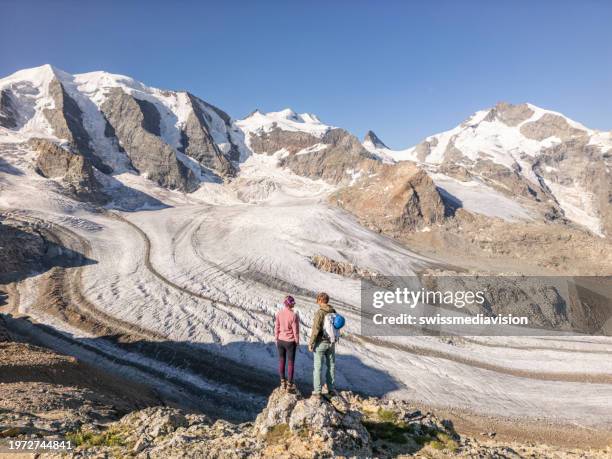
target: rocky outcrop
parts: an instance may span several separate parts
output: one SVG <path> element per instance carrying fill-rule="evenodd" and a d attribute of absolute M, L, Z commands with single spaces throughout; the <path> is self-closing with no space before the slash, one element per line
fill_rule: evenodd
<path fill-rule="evenodd" d="M 355 136 L 342 129 L 330 129 L 315 143 L 320 143 L 322 148 L 298 154 L 290 154 L 282 157 L 279 164 L 283 167 L 287 167 L 297 174 L 315 179 L 323 179 L 329 183 L 342 185 L 351 183 L 355 173 L 370 173 L 378 167 L 380 163 L 373 154 L 367 151 Z"/>
<path fill-rule="evenodd" d="M 432 148 L 438 145 L 438 140 L 435 136 L 429 139 L 422 142 L 415 146 L 415 150 L 418 161 L 424 161 L 431 152 Z"/>
<path fill-rule="evenodd" d="M 134 410 L 117 420 L 129 405 L 112 393 L 121 383 L 89 370 L 77 370 L 74 360 L 25 345 L 10 343 L 0 345 L 0 369 L 12 368 L 19 372 L 19 363 L 26 360 L 39 363 L 37 382 L 6 382 L 10 373 L 0 373 L 0 437 L 13 438 L 32 436 L 47 440 L 68 438 L 76 449 L 69 452 L 46 452 L 44 457 L 131 457 L 153 459 L 180 459 L 184 458 L 279 459 L 350 457 L 361 458 L 390 458 L 410 456 L 438 458 L 459 457 L 513 458 L 530 457 L 585 457 L 586 452 L 539 445 L 506 444 L 494 440 L 496 432 L 484 432 L 485 438 L 479 439 L 458 435 L 451 420 L 440 419 L 434 413 L 421 411 L 409 402 L 362 397 L 350 392 L 322 399 L 307 398 L 278 389 L 271 394 L 266 407 L 253 423 L 234 424 L 221 419 L 214 421 L 204 414 L 188 413 L 176 408 L 157 406 Z M 132 404 L 149 402 L 145 393 L 135 394 L 136 388 L 124 382 L 124 391 L 131 391 Z M 599 458 L 608 457 L 608 452 L 590 449 L 588 457 Z"/>
<path fill-rule="evenodd" d="M 10 129 L 17 127 L 18 112 L 15 108 L 12 97 L 10 89 L 2 89 L 0 92 L 0 126 Z"/>
<path fill-rule="evenodd" d="M 94 166 L 103 172 L 109 173 L 113 170 L 103 163 L 101 159 L 97 156 L 91 147 L 91 139 L 83 124 L 83 114 L 77 103 L 69 96 L 61 82 L 57 78 L 53 78 L 49 84 L 49 93 L 56 107 L 44 109 L 43 113 L 57 137 L 68 141 L 72 148 L 88 159 Z"/>
<path fill-rule="evenodd" d="M 540 202 L 546 201 L 549 197 L 537 184 L 527 179 L 521 172 L 520 166 L 515 162 L 514 167 L 510 168 L 499 164 L 489 159 L 483 153 L 483 159 L 477 161 L 471 169 L 471 174 L 481 178 L 486 184 L 501 192 L 515 197 L 519 196 Z M 449 176 L 457 177 L 450 172 Z"/>
<path fill-rule="evenodd" d="M 160 115 L 155 106 L 150 102 L 138 99 L 128 94 L 119 88 L 111 88 L 101 109 L 109 125 L 107 134 L 116 136 L 121 146 L 125 151 L 136 169 L 148 178 L 161 186 L 187 192 L 194 191 L 198 186 L 198 180 L 193 171 L 180 161 L 171 147 L 160 138 Z"/>
<path fill-rule="evenodd" d="M 0 222 L 0 284 L 4 284 L 18 280 L 29 274 L 38 270 L 42 267 L 42 262 L 46 249 L 46 243 L 42 236 L 33 229 L 25 225 L 4 220 Z"/>
<path fill-rule="evenodd" d="M 556 137 L 564 141 L 572 138 L 586 135 L 586 131 L 576 128 L 571 126 L 566 119 L 562 116 L 550 113 L 546 113 L 536 120 L 526 123 L 521 126 L 520 131 L 525 137 L 536 140 L 541 141 L 550 137 Z"/>
<path fill-rule="evenodd" d="M 284 391 L 280 389 L 276 389 L 269 397 L 267 405 L 257 417 L 253 430 L 254 435 L 258 437 L 263 438 L 267 435 L 277 426 L 283 424 L 288 425 L 293 411 L 296 405 L 302 398 L 297 392 L 292 393 Z"/>
<path fill-rule="evenodd" d="M 366 226 L 393 235 L 397 235 L 437 223 L 442 223 L 451 210 L 447 208 L 434 183 L 426 172 L 409 162 L 405 162 L 395 165 L 380 164 L 369 174 L 364 174 L 357 179 L 353 185 L 340 189 L 329 198 L 331 202 L 343 208 L 357 216 Z"/>
<path fill-rule="evenodd" d="M 612 174 L 611 170 L 612 160 L 604 154 L 598 146 L 589 144 L 589 139 L 585 137 L 577 137 L 543 150 L 541 154 L 534 163 L 534 169 L 542 180 L 543 186 L 550 189 L 561 197 L 565 195 L 570 204 L 579 209 L 593 212 L 599 219 L 600 223 L 599 232 L 606 235 L 612 234 Z"/>
<path fill-rule="evenodd" d="M 484 120 L 490 122 L 496 120 L 500 120 L 506 125 L 514 127 L 527 120 L 535 113 L 526 103 L 514 105 L 504 102 L 499 102 L 495 107 L 490 110 Z"/>
<path fill-rule="evenodd" d="M 373 131 L 369 130 L 366 134 L 364 138 L 364 144 L 366 143 L 370 143 L 374 148 L 378 148 L 389 149 L 386 145 Z"/>
<path fill-rule="evenodd" d="M 210 133 L 209 123 L 211 122 L 209 115 L 202 110 L 199 99 L 188 93 L 187 95 L 192 110 L 181 132 L 181 141 L 182 145 L 180 150 L 187 155 L 193 158 L 201 164 L 224 176 L 231 176 L 235 174 L 235 169 L 230 160 L 224 156 L 215 142 Z"/>
<path fill-rule="evenodd" d="M 310 258 L 313 266 L 322 271 L 331 273 L 350 278 L 367 280 L 382 287 L 389 287 L 390 285 L 380 273 L 361 267 L 357 266 L 352 263 L 334 260 L 322 255 L 316 255 Z"/>
<path fill-rule="evenodd" d="M 109 198 L 103 193 L 103 187 L 95 176 L 94 168 L 90 161 L 84 156 L 69 151 L 46 139 L 32 139 L 28 145 L 37 152 L 36 169 L 39 174 L 47 178 L 58 179 L 68 189 L 69 193 L 80 200 L 101 204 L 105 203 Z"/>
<path fill-rule="evenodd" d="M 256 419 L 252 433 L 265 445 L 268 455 L 282 454 L 283 449 L 288 450 L 290 454 L 299 457 L 310 457 L 316 455 L 323 457 L 370 457 L 372 453 L 370 435 L 362 423 L 362 415 L 359 411 L 353 410 L 348 402 L 342 397 L 336 396 L 332 402 L 315 398 L 302 398 L 299 393 L 293 394 L 277 388 L 269 398 L 267 406 Z"/>
<path fill-rule="evenodd" d="M 510 222 L 467 212 L 463 209 L 458 209 L 453 219 L 447 219 L 442 226 L 431 226 L 428 231 L 406 232 L 395 236 L 410 247 L 424 254 L 453 263 L 479 266 L 481 270 L 522 272 L 527 275 L 582 275 L 605 276 L 612 275 L 612 247 L 606 239 L 595 236 L 581 229 L 569 225 L 538 222 Z"/>
<path fill-rule="evenodd" d="M 353 174 L 360 170 L 369 171 L 375 168 L 378 163 L 377 157 L 364 148 L 357 138 L 343 129 L 336 128 L 330 129 L 318 136 L 308 132 L 283 130 L 277 126 L 268 131 L 251 132 L 249 141 L 251 149 L 256 153 L 264 153 L 271 154 L 281 151 L 285 153 L 280 156 L 279 165 L 288 168 L 296 174 L 314 179 L 321 179 L 332 184 L 347 184 L 351 181 Z"/>
<path fill-rule="evenodd" d="M 250 133 L 250 146 L 253 152 L 271 154 L 284 149 L 290 154 L 294 154 L 302 150 L 313 146 L 320 142 L 319 138 L 307 132 L 293 131 L 286 131 L 276 127 L 267 132 Z"/>

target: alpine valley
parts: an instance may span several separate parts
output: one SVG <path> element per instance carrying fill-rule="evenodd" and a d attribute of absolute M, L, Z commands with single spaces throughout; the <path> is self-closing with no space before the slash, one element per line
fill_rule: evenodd
<path fill-rule="evenodd" d="M 435 336 L 370 337 L 360 334 L 360 282 L 386 276 L 473 275 L 612 276 L 612 131 L 593 130 L 559 113 L 527 103 L 500 103 L 472 114 L 455 127 L 403 150 L 392 150 L 371 130 L 362 141 L 343 128 L 328 125 L 310 113 L 256 111 L 239 120 L 191 93 L 152 88 L 129 77 L 99 71 L 73 75 L 46 64 L 0 78 L 0 287 L 4 293 L 0 310 L 0 335 L 13 342 L 14 353 L 34 353 L 40 368 L 59 365 L 74 378 L 69 383 L 50 375 L 44 384 L 77 387 L 95 370 L 96 391 L 123 414 L 159 403 L 235 422 L 254 420 L 277 383 L 272 317 L 285 294 L 296 297 L 305 343 L 316 308 L 313 299 L 318 291 L 330 292 L 333 306 L 348 319 L 336 359 L 339 388 L 403 407 L 406 403 L 447 416 L 469 436 L 496 429 L 498 438 L 551 441 L 602 446 L 609 444 L 612 418 L 612 320 L 593 307 L 565 308 L 548 296 L 528 311 L 539 326 L 585 332 L 568 336 L 447 337 Z M 308 390 L 313 356 L 301 345 L 296 360 L 299 387 Z M 0 392 L 15 383 L 7 366 L 0 370 Z M 3 416 L 0 401 L 0 425 L 10 424 Z M 113 397 L 132 402 L 109 402 Z"/>

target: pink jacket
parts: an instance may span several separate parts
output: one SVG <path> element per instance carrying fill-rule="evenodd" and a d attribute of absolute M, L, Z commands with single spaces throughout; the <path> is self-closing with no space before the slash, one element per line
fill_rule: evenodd
<path fill-rule="evenodd" d="M 275 338 L 277 342 L 279 340 L 284 341 L 294 341 L 299 345 L 299 318 L 298 314 L 288 307 L 284 306 L 281 310 L 277 312 L 275 319 Z"/>

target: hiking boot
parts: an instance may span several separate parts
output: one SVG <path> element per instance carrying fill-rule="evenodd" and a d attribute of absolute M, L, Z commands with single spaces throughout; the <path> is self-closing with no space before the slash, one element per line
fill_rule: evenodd
<path fill-rule="evenodd" d="M 291 393 L 295 393 L 297 390 L 296 385 L 292 382 L 288 383 L 287 384 L 287 391 Z"/>
<path fill-rule="evenodd" d="M 281 379 L 281 382 L 280 387 L 282 390 L 286 390 L 287 388 L 287 381 L 285 379 Z"/>
<path fill-rule="evenodd" d="M 311 398 L 317 401 L 321 401 L 322 400 L 322 396 L 321 393 L 315 393 L 313 392 L 311 396 Z"/>

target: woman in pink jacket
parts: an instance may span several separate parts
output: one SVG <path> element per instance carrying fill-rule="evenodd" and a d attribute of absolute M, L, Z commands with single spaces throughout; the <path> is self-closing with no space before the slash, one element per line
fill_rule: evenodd
<path fill-rule="evenodd" d="M 291 296 L 287 296 L 284 300 L 284 306 L 281 310 L 277 312 L 275 319 L 275 338 L 279 355 L 279 372 L 281 380 L 281 387 L 292 391 L 296 388 L 293 382 L 294 374 L 294 365 L 296 350 L 299 343 L 299 316 L 293 309 L 295 305 L 295 299 Z M 287 373 L 288 379 L 285 378 L 285 367 L 286 361 L 288 365 Z"/>

